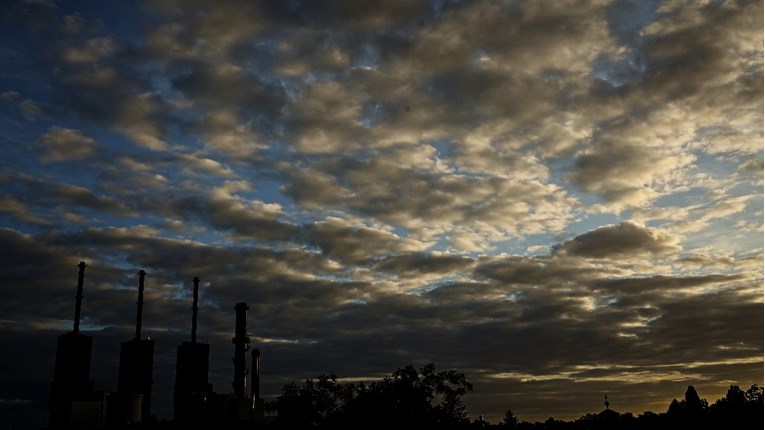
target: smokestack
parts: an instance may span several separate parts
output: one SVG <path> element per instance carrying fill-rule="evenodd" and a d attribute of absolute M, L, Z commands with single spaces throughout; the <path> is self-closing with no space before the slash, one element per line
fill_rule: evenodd
<path fill-rule="evenodd" d="M 207 402 L 208 394 L 212 394 L 212 387 L 208 381 L 209 359 L 209 345 L 204 343 L 197 343 L 196 338 L 198 309 L 199 277 L 193 279 L 194 285 L 193 294 L 192 317 L 191 342 L 183 342 L 178 346 L 177 353 L 173 420 L 178 424 L 191 428 L 208 419 L 210 405 Z"/>
<path fill-rule="evenodd" d="M 251 351 L 252 359 L 252 372 L 251 395 L 254 404 L 260 397 L 259 389 L 260 377 L 260 350 L 256 348 Z"/>
<path fill-rule="evenodd" d="M 135 339 L 140 341 L 141 337 L 142 317 L 143 300 L 145 271 L 143 270 L 138 271 L 139 277 L 139 287 L 137 304 L 136 327 Z"/>
<path fill-rule="evenodd" d="M 235 307 L 236 313 L 236 320 L 235 337 L 231 340 L 235 345 L 235 353 L 234 357 L 235 371 L 233 384 L 234 394 L 237 399 L 246 399 L 247 356 L 246 352 L 249 347 L 249 338 L 247 335 L 247 311 L 249 308 L 246 303 L 237 303 Z"/>
<path fill-rule="evenodd" d="M 93 399 L 94 382 L 90 380 L 90 369 L 93 337 L 79 333 L 79 327 L 83 294 L 84 272 L 87 263 L 80 262 L 76 299 L 74 325 L 72 332 L 63 333 L 58 337 L 54 371 L 48 399 L 49 421 L 48 429 L 62 429 L 71 428 L 75 412 L 73 406 L 75 401 Z"/>
<path fill-rule="evenodd" d="M 196 276 L 193 280 L 194 284 L 193 295 L 192 320 L 191 343 L 196 343 L 197 320 L 198 308 L 198 291 L 200 279 Z"/>
<path fill-rule="evenodd" d="M 80 262 L 78 266 L 79 268 L 79 272 L 77 288 L 74 321 L 73 334 L 79 334 L 79 330 L 81 311 L 81 304 L 83 296 L 84 271 L 86 266 L 87 266 L 85 262 Z"/>

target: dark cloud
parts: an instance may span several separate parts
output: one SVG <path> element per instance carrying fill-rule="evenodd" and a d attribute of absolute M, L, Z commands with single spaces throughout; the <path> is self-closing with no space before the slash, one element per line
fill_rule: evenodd
<path fill-rule="evenodd" d="M 531 285 L 538 284 L 573 282 L 591 279 L 606 276 L 607 272 L 596 266 L 589 265 L 578 259 L 569 259 L 556 256 L 549 258 L 511 257 L 482 260 L 474 271 L 479 278 L 487 277 L 508 284 L 527 284 Z"/>
<path fill-rule="evenodd" d="M 360 124 L 364 99 L 350 92 L 349 89 L 339 83 L 325 81 L 310 86 L 303 91 L 295 102 L 290 106 L 287 125 L 294 140 L 294 144 L 300 152 L 313 153 L 331 153 L 343 148 L 357 148 L 365 143 L 368 137 L 368 130 Z"/>
<path fill-rule="evenodd" d="M 79 217 L 83 217 L 80 221 L 91 219 L 93 211 L 129 217 L 138 215 L 130 206 L 108 195 L 100 195 L 91 190 L 81 186 L 59 182 L 54 182 L 40 178 L 35 178 L 24 175 L 7 174 L 0 178 L 0 182 L 7 184 L 11 198 L 19 204 L 18 209 L 30 210 L 30 206 L 34 206 L 33 213 L 48 218 L 50 223 L 60 216 L 74 215 L 69 221 L 77 222 Z"/>
<path fill-rule="evenodd" d="M 333 203 L 384 222 L 402 225 L 414 230 L 432 227 L 452 228 L 457 225 L 471 226 L 482 223 L 494 225 L 510 234 L 529 233 L 556 228 L 565 217 L 571 203 L 565 192 L 556 186 L 530 181 L 516 181 L 500 177 L 489 178 L 450 174 L 446 171 L 432 171 L 402 164 L 406 160 L 411 163 L 417 161 L 411 157 L 400 160 L 392 159 L 381 153 L 377 158 L 362 162 L 347 160 L 326 163 L 318 173 L 304 171 L 290 179 L 295 182 L 283 189 L 294 198 L 304 198 L 298 202 L 310 206 L 321 206 L 319 199 L 334 196 L 347 197 Z M 323 184 L 329 189 L 311 194 L 301 192 L 303 180 L 309 188 Z M 438 165 L 437 161 L 426 157 L 424 161 Z M 322 179 L 320 183 L 311 179 L 317 176 Z"/>
<path fill-rule="evenodd" d="M 3 294 L 8 299 L 3 301 L 3 318 L 12 321 L 29 321 L 29 316 L 33 315 L 37 318 L 59 314 L 68 314 L 71 310 L 71 291 L 64 294 L 60 291 L 51 295 L 51 289 L 57 290 L 60 282 L 70 267 L 75 267 L 78 262 L 75 256 L 62 257 L 62 252 L 37 241 L 31 237 L 10 229 L 1 229 L 0 233 L 4 244 L 3 259 L 7 265 L 3 272 L 7 282 L 3 283 Z M 45 308 L 41 310 L 35 300 L 29 300 L 38 295 L 42 297 L 48 297 Z M 33 273 L 40 273 L 45 276 L 29 276 Z"/>
<path fill-rule="evenodd" d="M 707 276 L 696 276 L 680 278 L 668 276 L 658 276 L 647 278 L 605 279 L 598 280 L 592 283 L 592 287 L 610 294 L 615 294 L 638 295 L 644 292 L 649 292 L 658 290 L 666 294 L 676 294 L 678 289 L 698 287 L 702 287 L 709 284 L 723 284 L 743 278 L 741 276 L 709 275 Z"/>
<path fill-rule="evenodd" d="M 289 76 L 305 76 L 311 73 L 334 72 L 341 72 L 350 65 L 354 56 L 359 54 L 357 48 L 350 46 L 346 39 L 337 38 L 336 33 L 328 32 L 318 32 L 303 29 L 302 31 L 298 30 L 295 36 L 280 42 L 277 47 L 277 63 L 276 68 L 281 74 Z"/>
<path fill-rule="evenodd" d="M 633 206 L 639 206 L 656 197 L 651 184 L 658 178 L 665 176 L 685 166 L 692 161 L 692 157 L 684 154 L 644 147 L 621 144 L 603 144 L 595 148 L 592 153 L 584 154 L 577 158 L 576 168 L 571 175 L 571 180 L 576 184 L 581 186 L 584 190 L 602 194 L 605 200 L 616 205 Z"/>
<path fill-rule="evenodd" d="M 762 23 L 761 13 L 762 5 L 756 2 L 740 1 L 728 5 L 716 4 L 700 5 L 682 12 L 674 5 L 666 5 L 666 11 L 675 13 L 649 27 L 648 48 L 649 67 L 658 72 L 652 75 L 651 85 L 662 94 L 668 94 L 675 97 L 691 94 L 704 94 L 698 91 L 705 82 L 715 81 L 738 65 L 729 63 L 724 59 L 732 59 L 732 54 L 752 54 L 758 49 L 756 40 L 762 40 L 762 34 L 757 29 Z M 735 41 L 740 37 L 752 37 L 747 41 Z M 715 37 L 710 30 L 719 30 Z M 677 79 L 681 74 L 684 79 Z"/>
<path fill-rule="evenodd" d="M 410 252 L 406 253 L 387 256 L 376 261 L 373 265 L 374 269 L 385 272 L 390 272 L 400 277 L 416 277 L 422 274 L 445 274 L 463 271 L 473 264 L 473 260 L 464 256 L 452 254 L 434 254 L 422 252 Z"/>
<path fill-rule="evenodd" d="M 553 252 L 592 258 L 629 258 L 634 256 L 655 255 L 661 255 L 679 251 L 681 249 L 678 245 L 679 238 L 660 230 L 654 229 L 632 222 L 624 222 L 617 225 L 606 226 L 596 229 L 554 247 Z"/>
<path fill-rule="evenodd" d="M 172 80 L 173 87 L 182 93 L 185 97 L 206 108 L 214 111 L 219 110 L 253 107 L 257 106 L 257 112 L 261 115 L 268 114 L 272 115 L 280 109 L 281 97 L 275 88 L 270 88 L 258 81 L 257 75 L 252 74 L 233 64 L 219 64 L 199 62 L 185 66 L 186 71 Z"/>
<path fill-rule="evenodd" d="M 308 226 L 307 231 L 307 242 L 317 246 L 328 256 L 346 263 L 361 263 L 382 255 L 420 250 L 425 248 L 424 244 L 416 241 L 402 238 L 391 232 L 360 226 L 354 226 L 335 218 L 331 218 Z"/>
<path fill-rule="evenodd" d="M 351 4 L 341 1 L 332 0 L 321 5 L 308 1 L 298 3 L 297 11 L 301 17 L 312 23 L 320 26 L 329 25 L 338 25 L 367 30 L 385 29 L 402 25 L 416 20 L 432 6 L 429 2 L 420 0 L 414 1 L 397 0 L 391 1 L 374 0 L 360 4 Z"/>

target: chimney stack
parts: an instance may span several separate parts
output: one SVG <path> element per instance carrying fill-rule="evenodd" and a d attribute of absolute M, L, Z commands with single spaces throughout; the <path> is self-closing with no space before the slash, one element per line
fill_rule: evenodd
<path fill-rule="evenodd" d="M 198 308 L 198 291 L 200 279 L 196 276 L 193 280 L 194 284 L 193 293 L 192 320 L 191 339 L 191 343 L 196 343 L 197 320 Z"/>
<path fill-rule="evenodd" d="M 136 325 L 135 340 L 141 340 L 142 316 L 143 301 L 144 287 L 144 283 L 145 271 L 143 270 L 138 271 L 139 277 L 139 285 L 137 305 Z"/>
<path fill-rule="evenodd" d="M 247 356 L 246 352 L 249 347 L 249 338 L 247 335 L 247 311 L 249 308 L 246 303 L 236 303 L 235 309 L 236 311 L 236 320 L 235 337 L 231 340 L 235 345 L 235 353 L 234 358 L 235 372 L 233 384 L 235 399 L 245 399 L 247 394 L 246 390 L 247 364 Z"/>
<path fill-rule="evenodd" d="M 251 353 L 252 357 L 252 373 L 251 394 L 252 400 L 254 405 L 260 398 L 259 386 L 260 382 L 260 352 L 258 348 L 254 348 Z"/>
<path fill-rule="evenodd" d="M 74 321 L 73 334 L 79 334 L 80 319 L 81 313 L 81 306 L 83 295 L 84 271 L 86 266 L 87 266 L 85 262 L 80 262 L 78 266 L 79 268 L 79 272 L 77 288 Z"/>
<path fill-rule="evenodd" d="M 124 423 L 130 421 L 136 423 L 141 422 L 146 423 L 151 415 L 151 403 L 153 379 L 153 364 L 154 340 L 148 339 L 141 339 L 142 314 L 145 270 L 139 270 L 139 289 L 138 293 L 135 338 L 122 343 L 120 353 L 118 384 L 119 407 L 116 416 L 119 422 Z"/>
<path fill-rule="evenodd" d="M 207 402 L 213 393 L 211 385 L 208 381 L 209 359 L 209 344 L 196 342 L 199 285 L 200 279 L 196 276 L 193 280 L 194 284 L 193 294 L 191 342 L 184 341 L 177 347 L 176 375 L 174 391 L 174 406 L 173 419 L 176 423 L 190 428 L 199 426 L 209 419 L 210 406 Z"/>
<path fill-rule="evenodd" d="M 48 429 L 63 429 L 70 428 L 75 412 L 73 405 L 78 401 L 92 401 L 94 391 L 94 383 L 90 379 L 90 369 L 93 337 L 80 333 L 79 327 L 83 294 L 84 270 L 87 265 L 80 261 L 76 300 L 73 331 L 62 334 L 58 337 L 53 380 L 50 385 L 50 390 L 48 400 L 49 420 Z"/>

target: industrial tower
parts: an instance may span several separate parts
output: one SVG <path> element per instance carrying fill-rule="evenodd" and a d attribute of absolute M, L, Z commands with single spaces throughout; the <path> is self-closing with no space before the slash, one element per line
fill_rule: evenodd
<path fill-rule="evenodd" d="M 86 263 L 80 261 L 75 307 L 74 326 L 71 332 L 61 334 L 58 338 L 53 381 L 51 383 L 48 403 L 49 415 L 49 429 L 70 428 L 73 418 L 73 410 L 79 402 L 85 402 L 92 399 L 94 392 L 94 382 L 90 380 L 90 368 L 93 337 L 80 333 L 80 320 L 83 292 L 84 274 Z"/>
<path fill-rule="evenodd" d="M 118 389 L 120 409 L 118 413 L 119 424 L 145 422 L 149 420 L 151 409 L 151 400 L 153 377 L 153 362 L 154 340 L 141 338 L 145 270 L 139 270 L 139 279 L 135 335 L 133 339 L 122 343 L 120 354 Z"/>
<path fill-rule="evenodd" d="M 184 341 L 177 347 L 176 375 L 174 391 L 174 409 L 173 420 L 177 423 L 198 423 L 207 417 L 213 394 L 211 385 L 208 381 L 209 363 L 209 344 L 196 342 L 199 284 L 200 278 L 194 277 L 191 334 L 191 342 Z"/>

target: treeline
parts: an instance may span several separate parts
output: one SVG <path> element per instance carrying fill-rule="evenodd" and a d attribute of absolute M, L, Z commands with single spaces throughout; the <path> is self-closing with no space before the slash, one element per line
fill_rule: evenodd
<path fill-rule="evenodd" d="M 469 424 L 462 398 L 473 389 L 464 374 L 454 370 L 436 371 L 434 363 L 419 369 L 409 366 L 397 370 L 379 381 L 372 382 L 342 383 L 337 381 L 336 375 L 323 375 L 314 380 L 307 380 L 300 386 L 293 383 L 284 386 L 281 395 L 267 406 L 270 412 L 277 414 L 273 424 L 274 428 L 297 429 L 317 428 L 324 429 L 361 428 L 378 428 L 393 429 L 400 425 L 409 428 L 461 428 Z"/>
<path fill-rule="evenodd" d="M 704 399 L 700 398 L 693 386 L 689 386 L 682 400 L 673 399 L 666 412 L 658 413 L 647 411 L 637 416 L 630 413 L 621 414 L 614 413 L 588 414 L 574 421 L 561 421 L 550 418 L 544 422 L 531 423 L 519 421 L 510 410 L 506 411 L 503 421 L 495 425 L 474 421 L 471 427 L 476 428 L 514 429 L 521 430 L 598 430 L 687 429 L 729 429 L 762 428 L 763 422 L 763 388 L 753 385 L 745 391 L 731 384 L 725 397 L 717 400 L 711 405 Z"/>
<path fill-rule="evenodd" d="M 437 371 L 433 363 L 419 369 L 409 366 L 397 370 L 380 380 L 369 383 L 359 382 L 340 382 L 334 373 L 307 380 L 301 386 L 294 383 L 286 385 L 278 397 L 267 404 L 267 409 L 274 417 L 267 427 L 279 429 L 395 429 L 399 428 L 434 429 L 461 429 L 484 428 L 531 430 L 658 429 L 711 428 L 732 429 L 748 427 L 763 428 L 763 388 L 754 385 L 745 391 L 734 385 L 730 386 L 726 395 L 712 404 L 701 398 L 693 387 L 689 386 L 683 399 L 672 401 L 664 413 L 645 412 L 635 417 L 630 413 L 620 414 L 610 410 L 597 414 L 587 414 L 574 421 L 563 421 L 550 418 L 544 422 L 531 423 L 519 420 L 509 408 L 500 423 L 490 423 L 480 418 L 471 421 L 467 416 L 463 399 L 473 388 L 463 373 L 453 370 Z"/>

